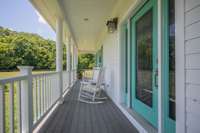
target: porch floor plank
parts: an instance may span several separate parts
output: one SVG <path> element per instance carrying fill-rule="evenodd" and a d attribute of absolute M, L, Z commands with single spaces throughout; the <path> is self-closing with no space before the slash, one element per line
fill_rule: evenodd
<path fill-rule="evenodd" d="M 64 103 L 57 108 L 40 130 L 39 133 L 138 133 L 138 132 L 118 108 L 110 99 L 108 99 L 104 102 L 105 103 L 93 105 L 95 104 L 88 104 L 77 101 L 80 85 L 79 81 L 76 84 L 65 97 L 64 99 Z"/>

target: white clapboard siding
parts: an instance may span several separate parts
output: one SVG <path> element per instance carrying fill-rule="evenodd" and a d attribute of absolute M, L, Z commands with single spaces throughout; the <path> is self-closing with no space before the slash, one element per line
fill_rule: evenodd
<path fill-rule="evenodd" d="M 200 71 L 200 64 L 198 60 L 200 59 L 200 53 L 192 53 L 194 54 L 190 54 L 186 56 L 186 67 L 187 71 L 189 68 L 190 70 L 193 69 L 194 70 L 199 69 Z"/>
<path fill-rule="evenodd" d="M 191 115 L 191 114 L 199 118 L 200 118 L 199 109 L 200 111 L 200 100 L 193 97 L 194 98 L 186 98 L 186 104 L 187 102 L 186 111 L 188 114 L 187 113 L 188 116 L 187 117 Z M 187 121 L 189 119 L 188 117 Z"/>
<path fill-rule="evenodd" d="M 187 96 L 186 94 L 187 98 L 191 98 L 200 99 L 200 94 L 199 96 L 200 92 L 200 85 L 188 84 L 186 84 L 186 88 L 187 88 L 186 92 Z"/>
<path fill-rule="evenodd" d="M 200 53 L 200 38 L 195 38 L 197 39 L 194 39 L 186 41 L 186 47 L 185 45 L 186 50 L 186 54 L 199 53 Z"/>
<path fill-rule="evenodd" d="M 185 30 L 185 32 L 186 40 L 195 39 L 200 37 L 200 21 L 198 22 L 186 27 Z"/>
<path fill-rule="evenodd" d="M 200 6 L 199 6 L 195 8 L 194 9 L 187 12 L 186 11 L 186 15 L 185 13 L 186 20 L 185 24 L 186 22 L 186 26 L 188 26 L 192 24 L 197 23 L 199 21 L 200 21 L 199 13 L 200 11 Z"/>
<path fill-rule="evenodd" d="M 186 12 L 187 11 L 191 10 L 196 7 L 200 5 L 200 0 L 185 0 L 185 5 L 186 3 L 185 8 Z"/>
<path fill-rule="evenodd" d="M 186 132 L 189 133 L 200 133 L 200 128 L 199 124 L 200 116 L 200 0 L 185 0 L 185 57 L 186 85 Z"/>
<path fill-rule="evenodd" d="M 188 133 L 193 133 L 194 132 L 198 133 L 200 132 L 199 123 L 200 116 L 196 115 L 194 115 L 190 113 L 191 114 L 187 114 L 186 120 L 187 118 L 186 125 L 188 129 L 189 130 L 194 131 L 192 132 L 188 131 Z"/>
<path fill-rule="evenodd" d="M 188 127 L 186 131 L 188 132 L 186 133 L 199 133 L 199 131 L 194 129 L 190 127 Z"/>
<path fill-rule="evenodd" d="M 200 70 L 186 70 L 186 83 L 195 84 L 200 84 Z"/>

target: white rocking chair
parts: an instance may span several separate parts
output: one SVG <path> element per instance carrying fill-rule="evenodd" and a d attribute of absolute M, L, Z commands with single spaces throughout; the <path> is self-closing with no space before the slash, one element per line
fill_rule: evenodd
<path fill-rule="evenodd" d="M 101 92 L 103 88 L 104 71 L 103 68 L 100 68 L 97 72 L 96 70 L 97 75 L 93 74 L 93 76 L 92 80 L 86 81 L 81 81 L 81 85 L 79 93 L 78 100 L 85 103 L 89 103 L 94 104 L 103 103 L 103 100 L 107 99 L 107 97 L 101 97 Z M 95 84 L 94 76 L 97 76 L 97 79 Z"/>
<path fill-rule="evenodd" d="M 83 81 L 88 82 L 97 83 L 99 73 L 101 68 L 97 67 L 93 68 L 92 72 L 93 70 L 92 75 L 92 77 L 88 76 L 87 74 L 87 70 L 83 72 L 82 82 Z"/>

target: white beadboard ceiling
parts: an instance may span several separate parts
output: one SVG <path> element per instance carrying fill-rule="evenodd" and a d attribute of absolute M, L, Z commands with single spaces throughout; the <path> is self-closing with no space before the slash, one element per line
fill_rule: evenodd
<path fill-rule="evenodd" d="M 117 0 L 61 0 L 60 3 L 68 21 L 69 25 L 70 25 L 75 38 L 79 48 L 82 51 L 95 51 L 97 42 L 101 32 L 105 25 L 108 18 L 112 11 Z M 84 18 L 88 18 L 88 21 L 84 21 Z"/>
<path fill-rule="evenodd" d="M 130 3 L 135 0 L 29 0 L 46 20 L 50 24 L 53 29 L 55 29 L 56 23 L 56 18 L 58 15 L 62 17 L 64 21 L 64 27 L 65 35 L 71 35 L 75 43 L 78 47 L 79 51 L 84 52 L 95 52 L 97 49 L 97 45 L 99 41 L 101 38 L 103 32 L 105 31 L 106 25 L 107 20 L 111 18 L 113 11 L 117 12 L 122 12 L 123 7 L 127 9 L 130 4 Z M 119 17 L 119 14 L 117 14 L 113 17 Z M 85 18 L 89 19 L 87 20 L 89 21 L 84 21 Z"/>

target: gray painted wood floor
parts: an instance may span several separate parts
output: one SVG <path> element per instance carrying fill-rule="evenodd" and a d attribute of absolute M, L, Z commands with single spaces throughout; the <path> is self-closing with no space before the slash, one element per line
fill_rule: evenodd
<path fill-rule="evenodd" d="M 60 105 L 53 114 L 39 131 L 41 133 L 136 133 L 138 132 L 131 124 L 128 120 L 113 102 L 109 99 L 108 99 L 104 102 L 105 103 L 93 105 L 95 104 L 88 104 L 80 102 L 77 100 L 80 84 L 78 81 L 75 86 L 73 88 L 65 97 L 65 99 L 64 104 Z"/>

